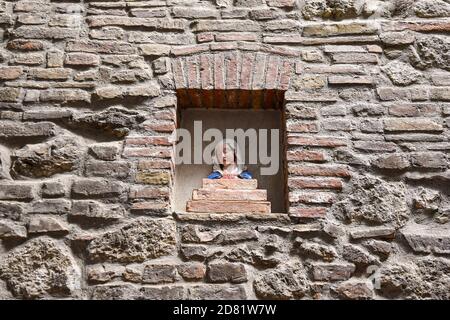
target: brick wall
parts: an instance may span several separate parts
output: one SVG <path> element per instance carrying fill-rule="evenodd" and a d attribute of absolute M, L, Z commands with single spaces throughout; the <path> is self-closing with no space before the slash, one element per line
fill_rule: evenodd
<path fill-rule="evenodd" d="M 42 298 L 124 299 L 200 299 L 213 298 L 244 299 L 310 299 L 449 298 L 450 251 L 449 144 L 450 111 L 449 2 L 445 0 L 302 0 L 242 0 L 80 1 L 20 0 L 0 2 L 0 242 L 0 297 L 7 299 Z M 185 99 L 188 89 L 200 93 L 189 100 L 192 106 L 224 104 L 222 95 L 236 90 L 255 91 L 286 91 L 283 104 L 286 112 L 289 209 L 287 214 L 202 214 L 171 212 L 174 176 L 172 134 L 176 127 L 177 99 Z M 217 90 L 209 97 L 203 90 Z"/>

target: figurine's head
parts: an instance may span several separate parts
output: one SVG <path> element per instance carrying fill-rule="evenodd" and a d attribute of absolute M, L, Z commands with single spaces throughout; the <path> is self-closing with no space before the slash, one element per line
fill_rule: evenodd
<path fill-rule="evenodd" d="M 217 144 L 217 145 L 215 149 L 215 156 L 217 163 L 221 164 L 222 165 L 226 165 L 235 164 L 237 161 L 237 154 L 235 146 L 233 142 L 229 141 L 222 141 Z"/>
<path fill-rule="evenodd" d="M 216 171 L 221 171 L 227 167 L 232 166 L 238 175 L 239 174 L 246 169 L 245 165 L 242 163 L 243 159 L 241 156 L 237 143 L 231 139 L 226 139 L 221 141 L 215 146 L 213 158 L 213 165 L 214 163 L 213 169 Z"/>

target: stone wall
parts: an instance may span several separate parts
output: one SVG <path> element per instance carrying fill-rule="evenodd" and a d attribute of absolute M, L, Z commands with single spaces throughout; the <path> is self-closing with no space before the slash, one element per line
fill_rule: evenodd
<path fill-rule="evenodd" d="M 0 2 L 0 226 L 0 297 L 6 299 L 52 298 L 113 299 L 205 299 L 209 298 L 248 299 L 365 299 L 398 298 L 403 299 L 450 298 L 450 187 L 449 160 L 450 94 L 450 0 L 163 0 L 77 1 L 21 0 Z M 174 176 L 172 134 L 176 127 L 177 99 L 185 100 L 188 89 L 217 94 L 188 97 L 194 106 L 205 103 L 204 96 L 216 103 L 229 90 L 263 91 L 278 90 L 285 91 L 289 203 L 287 214 L 188 214 L 171 211 Z"/>

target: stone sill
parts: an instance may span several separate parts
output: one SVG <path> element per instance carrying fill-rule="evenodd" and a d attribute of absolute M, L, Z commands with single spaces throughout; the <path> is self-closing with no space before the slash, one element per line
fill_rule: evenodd
<path fill-rule="evenodd" d="M 227 214 L 199 213 L 175 212 L 173 215 L 176 220 L 182 222 L 218 222 L 222 223 L 227 222 L 239 222 L 243 221 L 262 222 L 263 224 L 258 226 L 257 230 L 263 233 L 267 232 L 287 235 L 288 234 L 300 235 L 304 234 L 320 232 L 324 229 L 322 222 L 315 222 L 303 224 L 299 224 L 291 220 L 288 215 L 284 213 L 280 214 L 276 213 L 266 214 L 235 214 L 231 213 Z M 264 224 L 264 222 L 272 222 L 269 224 Z M 274 224 L 275 221 L 278 224 Z"/>
<path fill-rule="evenodd" d="M 176 220 L 183 222 L 236 222 L 245 220 L 254 221 L 274 221 L 284 223 L 291 223 L 291 219 L 287 213 L 274 213 L 266 214 L 244 213 L 198 213 L 178 212 L 174 212 L 174 216 Z"/>

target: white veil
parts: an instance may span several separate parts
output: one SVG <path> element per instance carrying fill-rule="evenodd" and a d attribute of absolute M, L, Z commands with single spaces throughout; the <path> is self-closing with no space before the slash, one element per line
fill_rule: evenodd
<path fill-rule="evenodd" d="M 213 162 L 213 171 L 217 171 L 223 173 L 222 167 L 221 167 L 223 156 L 223 147 L 225 143 L 231 150 L 233 150 L 235 161 L 236 168 L 235 168 L 237 175 L 246 170 L 246 166 L 242 163 L 241 153 L 237 144 L 234 140 L 227 139 L 219 142 L 215 147 L 212 158 Z"/>

